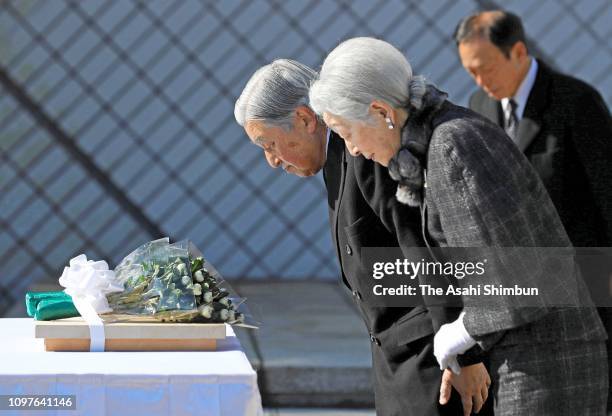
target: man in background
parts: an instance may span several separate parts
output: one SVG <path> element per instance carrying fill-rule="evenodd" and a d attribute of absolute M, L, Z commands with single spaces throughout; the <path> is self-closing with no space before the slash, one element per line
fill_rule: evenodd
<path fill-rule="evenodd" d="M 575 246 L 612 247 L 612 122 L 609 111 L 600 94 L 585 82 L 556 72 L 543 62 L 529 55 L 521 20 L 514 14 L 502 11 L 487 11 L 467 17 L 460 22 L 454 35 L 462 65 L 481 88 L 472 95 L 468 106 L 500 125 L 529 159 L 540 175 L 558 211 L 570 238 Z"/>
<path fill-rule="evenodd" d="M 612 121 L 609 110 L 601 96 L 593 87 L 582 81 L 555 71 L 540 59 L 536 59 L 529 54 L 522 22 L 518 16 L 504 11 L 485 11 L 466 17 L 459 22 L 454 37 L 462 65 L 481 89 L 471 96 L 469 107 L 501 126 L 530 161 L 539 174 L 547 189 L 574 247 L 612 247 Z M 583 272 L 596 300 L 598 292 L 608 294 L 604 299 L 609 299 L 609 274 L 602 268 L 583 264 Z M 599 312 L 610 337 L 610 308 L 599 308 Z M 612 358 L 608 339 L 608 359 Z"/>

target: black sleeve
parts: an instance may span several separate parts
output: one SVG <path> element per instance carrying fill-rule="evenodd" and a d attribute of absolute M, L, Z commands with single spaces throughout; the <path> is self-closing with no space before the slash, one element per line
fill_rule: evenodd
<path fill-rule="evenodd" d="M 464 353 L 457 356 L 457 360 L 460 366 L 464 367 L 479 363 L 485 361 L 487 355 L 485 351 L 480 347 L 481 346 L 477 344 L 471 348 Z"/>

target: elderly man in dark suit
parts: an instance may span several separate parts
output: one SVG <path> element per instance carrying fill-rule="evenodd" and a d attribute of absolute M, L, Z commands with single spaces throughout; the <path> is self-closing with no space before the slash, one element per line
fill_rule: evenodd
<path fill-rule="evenodd" d="M 491 414 L 491 400 L 487 400 L 490 379 L 482 362 L 483 356 L 473 349 L 460 358 L 462 370 L 460 375 L 440 371 L 433 354 L 433 334 L 440 326 L 456 319 L 459 312 L 458 308 L 435 307 L 375 307 L 367 301 L 367 291 L 372 278 L 372 270 L 361 249 L 365 247 L 424 247 L 421 234 L 411 230 L 420 230 L 419 210 L 400 205 L 389 191 L 397 186 L 382 167 L 364 159 L 359 160 L 346 155 L 344 143 L 319 120 L 307 103 L 310 84 L 317 75 L 312 69 L 291 60 L 278 60 L 255 71 L 235 105 L 235 117 L 254 144 L 262 148 L 269 164 L 299 176 L 312 176 L 322 169 L 328 194 L 329 212 L 333 243 L 340 263 L 343 282 L 349 289 L 366 325 L 372 345 L 376 407 L 378 416 L 469 415 L 473 409 L 483 415 Z M 390 213 L 401 221 L 398 230 L 388 219 L 378 217 Z M 372 201 L 391 208 L 381 214 L 372 210 Z M 451 394 L 452 386 L 459 392 Z M 390 195 L 389 201 L 380 200 Z"/>
<path fill-rule="evenodd" d="M 521 19 L 512 13 L 501 11 L 486 11 L 466 17 L 458 25 L 454 35 L 462 65 L 481 88 L 472 95 L 469 106 L 503 128 L 529 160 L 542 179 L 573 245 L 577 247 L 612 247 L 612 121 L 609 111 L 600 94 L 587 83 L 553 70 L 542 61 L 529 56 Z M 583 272 L 593 294 L 609 292 L 608 273 L 602 267 L 591 267 L 585 263 Z M 608 344 L 608 358 L 612 359 L 610 335 L 612 323 L 610 308 L 599 308 L 599 312 L 609 335 Z M 612 409 L 612 393 L 607 408 Z"/>

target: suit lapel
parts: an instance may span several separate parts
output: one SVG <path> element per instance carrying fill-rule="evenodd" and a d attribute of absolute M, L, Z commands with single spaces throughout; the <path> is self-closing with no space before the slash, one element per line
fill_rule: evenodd
<path fill-rule="evenodd" d="M 328 199 L 328 204 L 330 211 L 330 225 L 332 228 L 332 236 L 334 245 L 338 250 L 337 243 L 337 228 L 339 208 L 339 202 L 343 193 L 346 173 L 346 159 L 344 153 L 345 146 L 341 138 L 332 132 L 329 141 L 327 151 L 327 159 L 323 171 L 327 189 Z"/>
<path fill-rule="evenodd" d="M 342 147 L 342 158 L 340 178 L 340 183 L 339 188 L 338 197 L 335 203 L 334 216 L 333 223 L 334 228 L 334 232 L 336 236 L 336 241 L 338 234 L 338 215 L 340 210 L 340 206 L 345 186 L 347 165 L 346 160 L 346 151 L 344 145 Z"/>
<path fill-rule="evenodd" d="M 482 114 L 490 120 L 498 125 L 503 128 L 504 126 L 504 120 L 503 113 L 500 102 L 487 97 L 487 98 L 483 103 Z"/>
<path fill-rule="evenodd" d="M 324 169 L 324 176 L 326 183 L 328 194 L 328 205 L 330 209 L 330 222 L 333 246 L 340 263 L 342 258 L 338 241 L 338 222 L 341 200 L 344 191 L 347 166 L 345 152 L 345 148 L 343 140 L 332 132 L 329 139 L 327 154 L 327 160 Z M 342 278 L 346 286 L 351 287 L 342 270 Z"/>
<path fill-rule="evenodd" d="M 532 142 L 537 135 L 541 128 L 541 125 L 536 121 L 530 118 L 523 117 L 520 122 L 518 127 L 517 136 L 517 145 L 521 152 L 525 152 L 527 148 Z"/>
<path fill-rule="evenodd" d="M 547 95 L 550 77 L 550 70 L 544 63 L 538 60 L 538 70 L 534 84 L 528 98 L 523 115 L 518 127 L 517 138 L 517 144 L 520 150 L 524 152 L 534 140 L 541 129 L 543 112 L 547 104 Z"/>

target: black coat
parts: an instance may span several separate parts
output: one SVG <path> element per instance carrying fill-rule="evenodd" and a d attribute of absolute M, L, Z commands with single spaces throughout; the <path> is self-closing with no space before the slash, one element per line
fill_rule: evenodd
<path fill-rule="evenodd" d="M 554 71 L 538 59 L 538 69 L 535 82 L 529 96 L 518 130 L 518 147 L 527 157 L 541 177 L 574 247 L 612 247 L 612 121 L 609 110 L 598 92 L 586 83 Z M 503 127 L 503 114 L 500 102 L 491 98 L 483 90 L 477 90 L 470 99 L 469 107 Z"/>
<path fill-rule="evenodd" d="M 361 157 L 355 158 L 346 155 L 344 141 L 332 132 L 328 146 L 324 175 L 327 190 L 332 239 L 340 264 L 343 281 L 352 294 L 370 335 L 377 416 L 396 416 L 459 415 L 463 414 L 458 394 L 454 390 L 451 402 L 444 406 L 437 405 L 442 372 L 433 354 L 433 339 L 434 329 L 457 318 L 459 312 L 456 308 L 396 307 L 374 307 L 367 300 L 367 292 L 371 290 L 372 272 L 371 265 L 362 258 L 362 247 L 424 247 L 420 232 L 420 213 L 418 209 L 408 207 L 397 202 L 394 196 L 397 185 L 388 175 L 387 169 Z M 462 365 L 480 361 L 472 356 L 464 358 Z M 483 409 L 480 414 L 492 414 Z"/>

